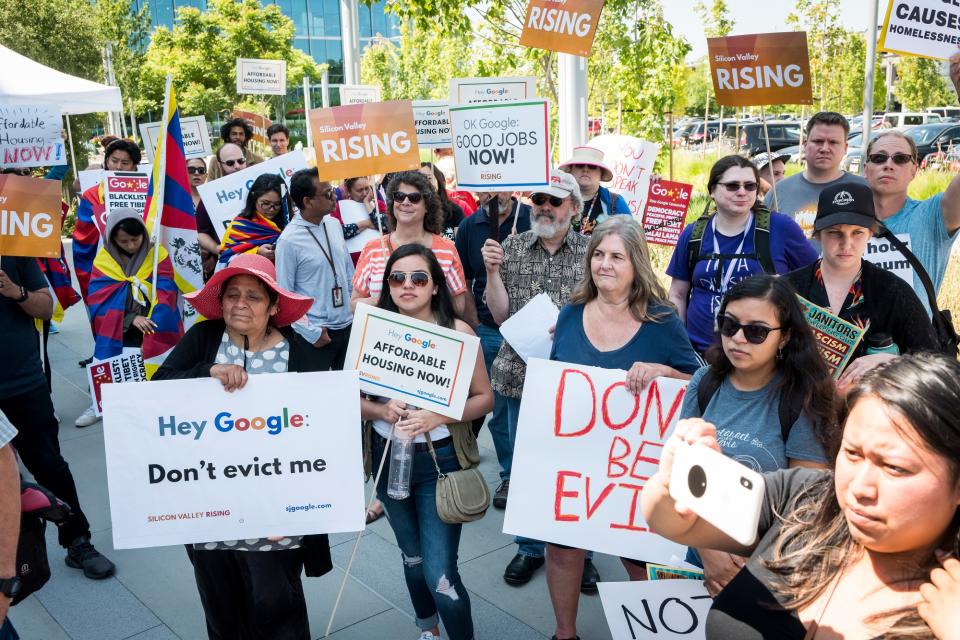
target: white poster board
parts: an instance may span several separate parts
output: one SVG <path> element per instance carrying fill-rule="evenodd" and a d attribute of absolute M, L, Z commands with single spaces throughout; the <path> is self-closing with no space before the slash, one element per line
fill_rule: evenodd
<path fill-rule="evenodd" d="M 105 385 L 103 426 L 114 548 L 121 549 L 264 537 L 355 531 L 364 529 L 361 441 L 358 435 L 360 394 L 356 371 L 252 375 L 243 389 L 227 394 L 218 380 L 210 378 Z"/>
<path fill-rule="evenodd" d="M 706 618 L 713 601 L 701 580 L 670 579 L 666 580 L 622 582 L 599 582 L 598 587 L 606 620 L 613 640 L 661 639 L 690 640 L 705 640 L 705 628 Z"/>
<path fill-rule="evenodd" d="M 339 88 L 340 101 L 340 105 L 360 104 L 381 101 L 380 87 L 373 85 L 344 85 Z"/>
<path fill-rule="evenodd" d="M 896 275 L 907 283 L 912 288 L 914 284 L 914 269 L 900 251 L 893 246 L 888 239 L 873 237 L 868 243 L 863 258 L 882 269 Z M 897 238 L 911 250 L 910 234 L 897 234 Z"/>
<path fill-rule="evenodd" d="M 625 557 L 663 563 L 684 555 L 684 547 L 649 532 L 640 510 L 640 498 L 645 481 L 657 471 L 661 451 L 678 418 L 687 383 L 675 379 L 657 378 L 636 397 L 626 390 L 626 372 L 533 358 L 528 362 L 517 431 L 510 491 L 502 532 Z"/>
<path fill-rule="evenodd" d="M 649 191 L 650 178 L 659 150 L 659 145 L 631 136 L 612 134 L 605 134 L 590 140 L 586 145 L 604 151 L 604 162 L 612 171 L 613 179 L 606 185 L 613 191 L 623 196 L 636 220 L 641 223 Z"/>
<path fill-rule="evenodd" d="M 540 293 L 527 302 L 518 312 L 508 318 L 500 327 L 500 332 L 503 337 L 520 357 L 526 362 L 531 358 L 538 358 L 545 359 L 549 358 L 553 343 L 553 336 L 549 329 L 555 327 L 559 312 L 548 294 Z"/>
<path fill-rule="evenodd" d="M 539 99 L 523 102 L 505 102 L 450 106 L 450 114 L 454 137 L 454 157 L 459 188 L 483 191 L 527 191 L 548 185 L 550 180 L 549 131 L 549 104 L 547 100 Z"/>
<path fill-rule="evenodd" d="M 286 64 L 285 60 L 250 59 L 238 58 L 236 72 L 236 90 L 238 94 L 286 95 Z"/>
<path fill-rule="evenodd" d="M 913 55 L 942 60 L 948 60 L 958 49 L 958 27 L 960 27 L 960 7 L 953 0 L 913 0 L 906 2 L 899 0 L 889 0 L 879 41 L 879 48 L 885 51 L 902 54 Z"/>
<path fill-rule="evenodd" d="M 444 101 L 435 101 L 422 100 L 413 102 L 414 122 L 416 129 L 417 141 L 419 148 L 448 148 L 452 146 L 452 130 L 448 103 Z"/>
<path fill-rule="evenodd" d="M 184 145 L 185 159 L 204 158 L 212 154 L 207 124 L 204 116 L 194 116 L 180 119 L 180 127 Z M 139 124 L 142 141 L 147 159 L 152 162 L 163 125 L 161 122 Z"/>
<path fill-rule="evenodd" d="M 108 359 L 93 362 L 87 366 L 87 378 L 90 394 L 94 401 L 94 409 L 97 416 L 102 415 L 102 387 L 107 384 L 133 382 L 142 382 L 147 380 L 144 362 L 138 348 L 135 353 L 122 354 Z"/>
<path fill-rule="evenodd" d="M 344 224 L 353 223 L 355 224 L 364 220 L 370 220 L 370 216 L 365 205 L 345 198 L 338 203 L 341 219 Z M 375 229 L 364 229 L 355 236 L 345 241 L 346 248 L 351 253 L 359 253 L 368 242 L 379 237 L 379 232 Z"/>
<path fill-rule="evenodd" d="M 287 153 L 199 186 L 197 190 L 206 209 L 213 226 L 221 236 L 231 221 L 243 210 L 250 187 L 258 176 L 270 173 L 277 173 L 289 187 L 290 179 L 296 171 L 307 168 L 306 158 L 301 150 L 292 150 Z"/>
<path fill-rule="evenodd" d="M 104 194 L 105 216 L 117 208 L 127 208 L 132 209 L 143 215 L 145 210 L 147 195 L 149 188 L 150 178 L 148 174 L 135 172 L 120 172 L 104 171 Z M 103 233 L 104 229 L 99 229 Z"/>
<path fill-rule="evenodd" d="M 457 331 L 364 304 L 356 307 L 344 366 L 360 371 L 360 389 L 367 393 L 402 400 L 413 405 L 457 420 L 461 418 L 472 378 L 479 347 L 479 338 Z"/>
<path fill-rule="evenodd" d="M 66 146 L 61 135 L 62 127 L 62 118 L 58 107 L 50 105 L 1 105 L 0 110 L 0 166 L 7 168 L 27 168 L 43 166 L 63 165 L 67 163 Z"/>
<path fill-rule="evenodd" d="M 511 101 L 523 101 L 536 97 L 536 83 L 534 77 L 471 77 L 469 78 L 455 78 L 450 80 L 450 105 L 476 104 L 483 103 Z"/>

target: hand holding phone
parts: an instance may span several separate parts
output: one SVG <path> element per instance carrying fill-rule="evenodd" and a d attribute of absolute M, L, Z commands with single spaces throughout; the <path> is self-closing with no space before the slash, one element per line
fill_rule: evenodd
<path fill-rule="evenodd" d="M 737 462 L 702 444 L 690 444 L 682 441 L 676 443 L 669 484 L 669 492 L 674 501 L 683 505 L 742 545 L 749 546 L 755 542 L 761 506 L 764 496 L 764 481 L 762 476 Z"/>

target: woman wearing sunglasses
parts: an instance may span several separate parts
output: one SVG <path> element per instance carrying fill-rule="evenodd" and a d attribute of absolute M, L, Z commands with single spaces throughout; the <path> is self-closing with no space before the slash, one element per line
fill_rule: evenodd
<path fill-rule="evenodd" d="M 669 295 L 686 327 L 694 348 L 703 354 L 715 341 L 714 321 L 722 298 L 736 282 L 760 273 L 784 273 L 815 262 L 817 255 L 800 228 L 789 216 L 769 212 L 758 198 L 759 172 L 749 160 L 735 154 L 719 159 L 711 169 L 707 187 L 716 209 L 714 213 L 705 212 L 702 218 L 684 228 L 666 272 L 672 277 Z"/>
<path fill-rule="evenodd" d="M 466 284 L 462 265 L 454 243 L 443 236 L 443 214 L 438 196 L 427 178 L 417 171 L 408 171 L 395 174 L 391 177 L 386 193 L 388 204 L 387 216 L 390 224 L 390 233 L 369 242 L 363 249 L 357 265 L 353 283 L 353 293 L 350 303 L 353 310 L 358 303 L 376 304 L 381 295 L 386 263 L 392 253 L 405 244 L 415 243 L 432 250 L 441 266 L 458 316 L 462 317 L 466 304 Z"/>
<path fill-rule="evenodd" d="M 461 525 L 443 523 L 436 511 L 436 486 L 438 471 L 446 473 L 461 469 L 447 424 L 450 419 L 396 400 L 363 398 L 361 402 L 361 417 L 373 421 L 374 430 L 372 456 L 376 465 L 381 459 L 392 426 L 415 442 L 409 497 L 401 500 L 390 498 L 386 492 L 388 474 L 383 473 L 376 489 L 402 553 L 404 574 L 422 640 L 439 640 L 439 620 L 443 621 L 447 636 L 452 640 L 472 640 L 474 636 L 469 595 L 461 580 L 457 564 Z M 455 317 L 444 272 L 434 252 L 416 242 L 397 247 L 386 262 L 377 307 L 473 335 L 468 325 Z M 475 361 L 462 421 L 468 422 L 485 415 L 493 408 L 493 392 L 481 357 Z M 427 446 L 427 432 L 435 452 L 436 464 Z"/>
<path fill-rule="evenodd" d="M 835 395 L 834 386 L 793 289 L 785 279 L 768 275 L 758 275 L 736 283 L 724 298 L 717 317 L 721 342 L 708 349 L 707 358 L 713 364 L 698 371 L 689 384 L 681 411 L 681 418 L 700 417 L 719 426 L 717 438 L 723 453 L 757 472 L 767 472 L 799 466 L 825 467 L 835 434 Z M 704 566 L 707 590 L 715 596 L 739 571 L 747 559 L 720 551 L 699 549 L 689 553 L 687 561 Z"/>
<path fill-rule="evenodd" d="M 195 208 L 199 206 L 200 202 L 200 196 L 197 189 L 200 185 L 205 184 L 207 180 L 207 169 L 205 161 L 201 158 L 192 158 L 186 161 L 188 176 L 190 187 L 191 195 Z"/>
<path fill-rule="evenodd" d="M 287 222 L 287 209 L 285 196 L 286 186 L 282 179 L 277 174 L 265 174 L 258 177 L 250 187 L 244 210 L 232 221 L 225 231 L 221 245 L 218 269 L 226 266 L 234 256 L 244 253 L 253 253 L 263 256 L 271 261 L 275 261 L 275 245 Z"/>
<path fill-rule="evenodd" d="M 853 182 L 844 182 L 825 189 L 820 194 L 814 226 L 814 237 L 822 243 L 822 258 L 808 266 L 790 273 L 786 277 L 802 297 L 847 321 L 868 329 L 838 381 L 841 391 L 847 388 L 871 368 L 902 353 L 935 349 L 936 342 L 931 321 L 911 286 L 895 275 L 862 259 L 867 246 L 878 227 L 872 191 L 868 186 Z"/>

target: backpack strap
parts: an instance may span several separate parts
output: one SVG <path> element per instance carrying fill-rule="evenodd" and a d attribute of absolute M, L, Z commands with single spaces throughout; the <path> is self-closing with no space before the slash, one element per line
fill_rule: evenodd
<path fill-rule="evenodd" d="M 722 379 L 715 372 L 711 366 L 700 380 L 697 389 L 697 399 L 701 417 L 702 417 L 712 397 L 716 394 L 722 383 Z"/>
<path fill-rule="evenodd" d="M 693 279 L 693 272 L 697 262 L 701 259 L 701 249 L 703 237 L 706 229 L 714 215 L 705 213 L 695 222 L 688 245 L 687 259 L 688 267 L 688 271 L 691 275 L 691 283 Z"/>
<path fill-rule="evenodd" d="M 754 250 L 758 261 L 765 273 L 770 274 L 776 274 L 776 270 L 772 257 L 770 237 L 771 219 L 771 213 L 765 206 L 761 204 L 755 213 L 754 242 Z"/>

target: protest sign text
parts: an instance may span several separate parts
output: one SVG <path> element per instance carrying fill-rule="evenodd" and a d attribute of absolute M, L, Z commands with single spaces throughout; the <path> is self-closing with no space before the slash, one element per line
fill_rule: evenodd
<path fill-rule="evenodd" d="M 919 56 L 947 61 L 957 51 L 960 44 L 960 4 L 955 0 L 889 0 L 879 41 L 879 48 L 887 52 Z"/>
<path fill-rule="evenodd" d="M 812 104 L 812 93 L 806 32 L 786 32 L 778 33 L 731 36 L 707 39 L 712 80 L 717 102 L 724 106 L 753 106 L 779 104 Z"/>
<path fill-rule="evenodd" d="M 605 615 L 612 637 L 617 640 L 664 639 L 691 640 L 704 640 L 706 619 L 713 602 L 702 581 L 694 579 L 682 580 L 657 580 L 622 582 L 599 582 L 598 586 Z"/>
<path fill-rule="evenodd" d="M 5 106 L 0 106 L 0 166 L 7 168 L 25 168 L 41 166 L 62 165 L 67 163 L 65 144 L 61 135 L 62 127 L 60 111 L 57 107 L 44 105 L 30 106 Z"/>
<path fill-rule="evenodd" d="M 530 0 L 520 40 L 521 45 L 566 53 L 586 57 L 590 54 L 604 0 Z"/>
<path fill-rule="evenodd" d="M 286 95 L 286 64 L 285 60 L 250 59 L 238 58 L 236 72 L 236 90 L 238 94 Z"/>
<path fill-rule="evenodd" d="M 693 187 L 689 184 L 662 180 L 658 182 L 651 182 L 643 217 L 642 224 L 647 241 L 651 243 L 671 246 L 675 246 L 683 229 L 690 202 Z"/>
<path fill-rule="evenodd" d="M 58 181 L 48 180 L 10 174 L 0 174 L 0 256 L 46 257 L 60 257 L 61 201 L 61 186 Z"/>

